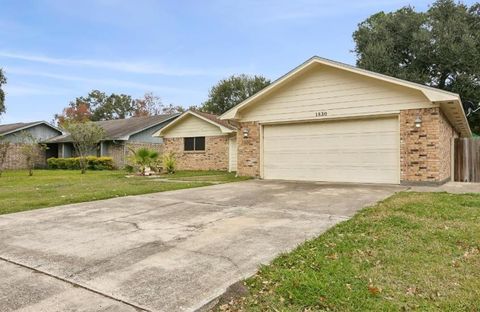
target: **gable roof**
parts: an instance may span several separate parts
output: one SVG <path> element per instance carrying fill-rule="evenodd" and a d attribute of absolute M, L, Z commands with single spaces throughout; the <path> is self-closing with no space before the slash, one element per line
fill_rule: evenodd
<path fill-rule="evenodd" d="M 191 110 L 192 112 L 201 116 L 208 119 L 213 122 L 223 126 L 232 130 L 237 130 L 236 123 L 228 122 L 230 121 L 220 119 L 218 115 L 211 114 L 209 113 L 203 112 L 196 110 Z"/>
<path fill-rule="evenodd" d="M 155 136 L 161 136 L 167 130 L 173 127 L 188 116 L 194 116 L 207 122 L 215 126 L 219 127 L 222 133 L 231 133 L 237 130 L 235 126 L 236 122 L 226 120 L 222 120 L 216 115 L 198 111 L 196 110 L 188 110 L 182 114 L 176 119 L 152 135 Z"/>
<path fill-rule="evenodd" d="M 241 118 L 239 112 L 245 108 L 255 103 L 289 81 L 317 64 L 323 65 L 350 72 L 397 85 L 416 90 L 422 92 L 429 101 L 433 103 L 441 103 L 445 105 L 449 104 L 454 105 L 455 113 L 462 116 L 451 121 L 455 128 L 465 136 L 471 136 L 472 134 L 461 102 L 460 95 L 432 87 L 373 72 L 350 65 L 316 56 L 314 56 L 279 78 L 263 89 L 235 106 L 220 116 L 219 118 L 223 120 L 233 120 Z"/>
<path fill-rule="evenodd" d="M 0 125 L 0 135 L 5 135 L 21 131 L 39 125 L 45 125 L 61 133 L 63 133 L 61 130 L 45 121 L 36 121 L 34 122 L 23 123 L 23 122 L 18 123 L 6 124 Z"/>
<path fill-rule="evenodd" d="M 173 119 L 179 116 L 181 114 L 174 114 L 170 115 L 161 115 L 142 117 L 133 117 L 125 119 L 121 119 L 93 122 L 105 130 L 105 136 L 103 140 L 128 140 L 133 135 L 165 122 Z M 67 134 L 49 139 L 46 143 L 66 143 L 72 141 L 71 137 L 67 132 Z"/>

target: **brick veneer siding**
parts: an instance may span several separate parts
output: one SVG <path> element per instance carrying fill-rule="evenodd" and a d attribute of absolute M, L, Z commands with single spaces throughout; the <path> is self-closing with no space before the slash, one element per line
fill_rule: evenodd
<path fill-rule="evenodd" d="M 10 143 L 8 151 L 6 157 L 5 163 L 3 165 L 3 169 L 26 169 L 26 159 L 24 155 L 23 155 L 21 151 L 23 144 L 19 143 Z M 39 147 L 37 150 L 36 160 L 35 164 L 35 168 L 46 168 L 46 154 L 45 150 Z"/>
<path fill-rule="evenodd" d="M 117 168 L 122 168 L 125 166 L 125 162 L 127 150 L 124 142 L 118 143 L 117 143 L 110 142 L 106 144 L 107 146 L 103 153 L 103 156 L 110 157 L 112 157 L 114 165 Z"/>
<path fill-rule="evenodd" d="M 439 183 L 444 182 L 450 178 L 451 174 L 451 143 L 455 133 L 452 127 L 441 112 L 439 108 L 430 108 L 426 109 L 419 109 L 400 111 L 400 134 L 401 182 L 434 182 Z M 415 128 L 415 120 L 419 115 L 422 120 L 421 128 Z"/>
<path fill-rule="evenodd" d="M 259 124 L 255 122 L 247 122 L 245 123 L 241 123 L 238 131 L 237 132 L 237 147 L 238 151 L 237 158 L 237 174 L 241 176 L 245 176 L 260 177 L 260 137 L 261 133 Z M 243 133 L 245 129 L 248 129 L 248 137 L 246 138 L 243 137 Z"/>
<path fill-rule="evenodd" d="M 115 167 L 121 169 L 127 165 L 129 156 L 133 155 L 131 149 L 136 150 L 143 148 L 147 148 L 159 152 L 160 158 L 163 153 L 163 144 L 155 143 L 128 142 L 123 142 L 115 144 L 110 141 L 107 146 L 103 156 L 109 157 L 113 157 L 113 162 Z"/>
<path fill-rule="evenodd" d="M 198 152 L 194 151 L 184 151 L 184 143 L 183 138 L 164 138 L 164 152 L 167 153 L 171 152 L 175 154 L 177 161 L 177 170 L 228 170 L 229 158 L 228 152 L 229 148 L 228 136 L 224 135 L 222 136 L 209 136 L 205 137 L 205 151 Z"/>
<path fill-rule="evenodd" d="M 452 139 L 458 135 L 438 107 L 437 108 L 405 110 L 400 112 L 400 156 L 401 182 L 430 182 L 439 183 L 447 181 L 452 176 L 451 167 L 451 146 Z M 251 176 L 256 177 L 260 176 L 260 127 L 258 123 L 254 122 L 241 123 L 237 134 L 238 156 L 238 174 L 242 176 Z M 415 128 L 415 120 L 418 116 L 422 117 L 422 124 L 420 128 Z M 243 132 L 246 127 L 249 132 L 248 138 L 243 138 Z"/>

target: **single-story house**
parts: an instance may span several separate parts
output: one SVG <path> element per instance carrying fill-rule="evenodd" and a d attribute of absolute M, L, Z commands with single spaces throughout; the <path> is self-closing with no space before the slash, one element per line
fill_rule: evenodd
<path fill-rule="evenodd" d="M 26 168 L 26 161 L 25 157 L 21 152 L 22 145 L 24 144 L 24 139 L 21 134 L 24 131 L 28 133 L 38 142 L 42 142 L 56 136 L 62 135 L 62 131 L 54 126 L 44 121 L 35 121 L 37 122 L 5 124 L 0 125 L 0 137 L 4 140 L 10 142 L 10 145 L 6 155 L 6 159 L 3 165 L 3 169 L 22 169 Z M 36 167 L 44 167 L 46 164 L 46 158 L 52 155 L 52 151 L 47 149 L 48 150 L 41 149 L 39 145 Z"/>
<path fill-rule="evenodd" d="M 122 119 L 93 122 L 105 130 L 105 134 L 104 138 L 100 143 L 98 148 L 93 155 L 98 156 L 112 157 L 114 164 L 117 168 L 123 168 L 127 163 L 128 157 L 131 153 L 131 149 L 136 150 L 143 147 L 155 150 L 162 154 L 163 150 L 163 139 L 152 135 L 165 126 L 181 114 L 172 114 L 170 115 L 160 115 L 144 117 L 134 117 Z M 51 138 L 45 141 L 50 150 L 56 151 L 58 153 L 53 157 L 64 158 L 76 156 L 71 137 L 67 132 L 63 135 Z"/>
<path fill-rule="evenodd" d="M 237 174 L 245 176 L 253 176 L 265 179 L 276 179 L 341 182 L 380 183 L 442 183 L 450 180 L 453 175 L 453 139 L 457 137 L 472 137 L 471 132 L 458 94 L 391 77 L 315 56 L 278 79 L 270 85 L 223 114 L 219 119 L 238 122 L 237 143 Z"/>
<path fill-rule="evenodd" d="M 164 153 L 174 153 L 177 160 L 177 168 L 180 170 L 221 170 L 236 171 L 236 163 L 237 151 L 236 142 L 237 138 L 235 122 L 220 120 L 217 116 L 210 114 L 193 110 L 189 110 L 184 113 L 154 134 L 155 137 L 162 137 L 164 144 Z"/>

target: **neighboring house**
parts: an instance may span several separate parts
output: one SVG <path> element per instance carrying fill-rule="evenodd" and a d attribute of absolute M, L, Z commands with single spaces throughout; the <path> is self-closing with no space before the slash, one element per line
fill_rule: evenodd
<path fill-rule="evenodd" d="M 221 120 L 234 120 L 240 124 L 237 135 L 238 155 L 238 174 L 269 179 L 374 183 L 442 183 L 450 180 L 453 175 L 453 138 L 472 136 L 459 95 L 434 88 L 398 79 L 317 57 L 313 57 L 277 80 L 267 87 L 220 116 Z"/>
<path fill-rule="evenodd" d="M 169 152 L 174 153 L 177 160 L 177 167 L 181 170 L 221 170 L 236 171 L 236 159 L 237 155 L 236 140 L 236 128 L 234 123 L 218 119 L 217 116 L 197 111 L 189 110 L 154 134 L 154 136 L 163 138 L 164 144 L 164 152 Z"/>
<path fill-rule="evenodd" d="M 44 121 L 36 121 L 37 122 L 7 124 L 0 125 L 0 136 L 5 140 L 10 142 L 11 144 L 7 153 L 6 160 L 4 164 L 4 169 L 22 169 L 26 168 L 26 161 L 24 155 L 22 155 L 21 150 L 23 144 L 22 131 L 30 133 L 37 142 L 42 142 L 50 138 L 62 135 L 62 131 L 55 127 Z M 38 154 L 36 166 L 39 167 L 44 167 L 46 164 L 45 159 L 49 156 L 53 155 L 56 151 L 41 149 L 39 146 L 38 150 Z"/>
<path fill-rule="evenodd" d="M 123 168 L 126 164 L 131 151 L 130 149 L 136 150 L 143 147 L 155 150 L 161 153 L 163 152 L 163 139 L 151 136 L 156 132 L 162 128 L 181 114 L 174 114 L 172 115 L 161 115 L 145 117 L 134 117 L 126 119 L 122 119 L 93 122 L 103 128 L 105 132 L 105 137 L 100 143 L 98 149 L 94 152 L 94 156 L 104 156 L 113 158 L 114 164 L 117 168 Z M 68 133 L 61 136 L 55 137 L 45 141 L 48 147 L 59 152 L 54 157 L 64 158 L 76 156 L 71 137 Z"/>

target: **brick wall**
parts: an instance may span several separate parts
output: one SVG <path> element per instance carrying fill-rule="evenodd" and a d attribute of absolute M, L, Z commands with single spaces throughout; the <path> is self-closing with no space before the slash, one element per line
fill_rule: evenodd
<path fill-rule="evenodd" d="M 164 152 L 166 153 L 171 152 L 175 154 L 177 161 L 177 169 L 182 170 L 228 170 L 229 159 L 228 154 L 229 143 L 228 140 L 228 136 L 224 135 L 225 136 L 207 136 L 205 140 L 205 151 L 199 152 L 184 151 L 184 143 L 183 138 L 164 138 Z"/>
<path fill-rule="evenodd" d="M 128 163 L 128 159 L 132 154 L 131 149 L 136 150 L 142 148 L 146 148 L 157 151 L 161 156 L 163 152 L 163 144 L 155 143 L 128 142 L 127 143 L 123 142 L 118 144 L 114 144 L 110 142 L 107 145 L 105 153 L 104 151 L 104 156 L 113 158 L 113 162 L 115 167 L 120 169 L 124 167 Z"/>
<path fill-rule="evenodd" d="M 26 161 L 25 156 L 21 153 L 22 145 L 24 144 L 18 143 L 11 143 L 8 150 L 5 163 L 3 165 L 3 169 L 26 169 Z M 46 167 L 46 154 L 45 150 L 38 147 L 37 152 L 35 168 L 42 168 Z"/>
<path fill-rule="evenodd" d="M 112 157 L 114 165 L 117 168 L 123 168 L 125 165 L 125 163 L 126 147 L 124 142 L 115 144 L 112 142 L 108 142 L 105 149 L 102 154 L 107 157 Z"/>
<path fill-rule="evenodd" d="M 238 131 L 237 132 L 237 147 L 238 151 L 237 160 L 237 174 L 241 176 L 245 176 L 260 177 L 260 127 L 258 123 L 254 122 L 247 122 L 245 123 L 241 123 Z M 248 129 L 248 138 L 244 138 L 243 133 L 244 129 Z"/>
<path fill-rule="evenodd" d="M 401 159 L 401 181 L 406 182 L 443 182 L 451 177 L 451 141 L 454 135 L 454 131 L 449 123 L 438 108 L 429 108 L 427 109 L 418 109 L 401 111 L 400 113 Z M 415 128 L 415 120 L 419 115 L 422 120 L 421 127 Z"/>

